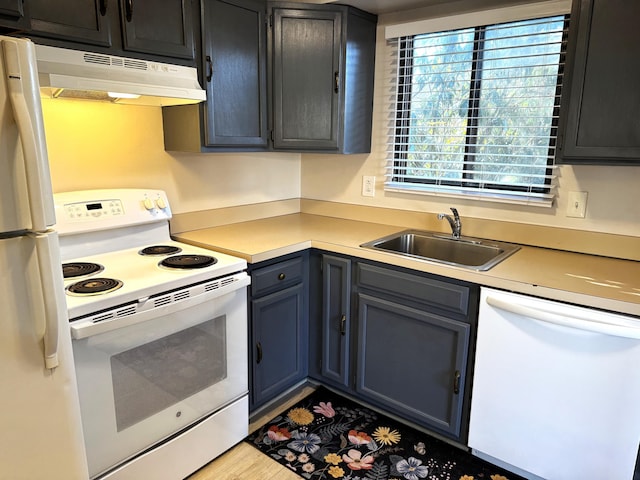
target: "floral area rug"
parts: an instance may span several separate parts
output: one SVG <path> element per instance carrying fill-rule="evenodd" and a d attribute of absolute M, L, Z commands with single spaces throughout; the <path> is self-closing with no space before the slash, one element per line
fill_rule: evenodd
<path fill-rule="evenodd" d="M 274 418 L 263 427 L 248 437 L 246 441 L 300 476 L 310 480 L 441 480 L 524 480 L 523 478 L 475 457 L 438 439 L 410 428 L 396 421 L 335 394 L 324 388 L 320 388 L 294 406 Z"/>

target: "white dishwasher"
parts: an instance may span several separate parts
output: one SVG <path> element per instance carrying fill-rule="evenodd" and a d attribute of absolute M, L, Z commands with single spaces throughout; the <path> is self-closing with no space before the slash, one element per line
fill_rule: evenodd
<path fill-rule="evenodd" d="M 634 476 L 640 440 L 640 319 L 487 288 L 482 288 L 470 417 L 469 445 L 475 455 L 503 465 L 517 467 L 517 471 L 525 476 L 550 480 L 631 480 Z"/>

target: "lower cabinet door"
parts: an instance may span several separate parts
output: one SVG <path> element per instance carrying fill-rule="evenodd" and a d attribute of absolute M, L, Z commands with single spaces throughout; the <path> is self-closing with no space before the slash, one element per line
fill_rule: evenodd
<path fill-rule="evenodd" d="M 460 437 L 468 348 L 471 325 L 361 293 L 358 296 L 359 307 L 356 388 L 358 394 L 378 404 L 403 417 L 454 438 Z"/>
<path fill-rule="evenodd" d="M 252 350 L 252 371 L 251 404 L 252 410 L 281 393 L 303 379 L 306 375 L 307 343 L 303 341 L 306 337 L 304 306 L 304 284 L 294 286 L 251 301 L 253 352 Z"/>
<path fill-rule="evenodd" d="M 322 347 L 321 372 L 323 379 L 342 387 L 349 387 L 350 348 L 351 312 L 350 298 L 351 290 L 351 261 L 345 258 L 323 255 L 322 263 L 323 279 L 322 332 Z"/>

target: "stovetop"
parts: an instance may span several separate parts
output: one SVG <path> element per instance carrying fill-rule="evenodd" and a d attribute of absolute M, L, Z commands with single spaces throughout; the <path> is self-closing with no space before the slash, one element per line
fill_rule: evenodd
<path fill-rule="evenodd" d="M 231 274 L 246 269 L 246 262 L 242 259 L 182 243 L 169 240 L 162 242 L 162 245 L 177 246 L 183 250 L 178 255 L 201 255 L 215 258 L 216 262 L 210 266 L 192 269 L 170 269 L 159 265 L 161 261 L 172 255 L 152 256 L 144 256 L 137 253 L 147 245 L 139 246 L 123 250 L 73 259 L 63 263 L 80 262 L 96 263 L 104 267 L 104 269 L 81 279 L 107 278 L 122 281 L 122 287 L 107 293 L 81 296 L 66 294 L 66 299 L 70 320 L 92 313 L 136 301 L 144 301 L 150 296 L 160 294 L 171 290 Z M 65 279 L 65 289 L 81 280 L 77 278 Z"/>
<path fill-rule="evenodd" d="M 89 275 L 65 279 L 65 295 L 70 319 L 74 320 L 84 316 L 134 302 L 145 302 L 150 297 L 160 295 L 169 291 L 226 276 L 246 269 L 246 260 L 173 240 L 170 236 L 169 221 L 172 215 L 166 194 L 160 190 L 134 189 L 115 189 L 68 192 L 54 195 L 61 256 L 63 263 L 94 263 L 104 267 L 98 271 Z M 152 246 L 178 247 L 181 251 L 156 255 L 141 255 L 139 251 Z M 105 293 L 85 294 L 86 289 L 91 290 L 100 283 L 109 283 L 113 289 Z M 185 263 L 190 263 L 197 256 L 205 261 L 204 266 L 190 269 L 183 268 Z M 93 280 L 88 287 L 74 288 L 77 292 L 70 292 L 69 287 L 83 280 Z M 180 268 L 171 268 L 159 265 L 166 258 L 171 258 L 173 265 Z"/>

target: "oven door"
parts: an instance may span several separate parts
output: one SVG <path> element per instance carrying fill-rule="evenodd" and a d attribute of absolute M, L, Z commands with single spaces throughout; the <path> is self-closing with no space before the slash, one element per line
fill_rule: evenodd
<path fill-rule="evenodd" d="M 80 321 L 71 325 L 82 420 L 91 478 L 108 470 L 247 394 L 248 389 L 247 366 L 247 324 L 246 289 L 247 280 L 235 285 L 156 308 L 149 312 L 95 324 Z"/>

